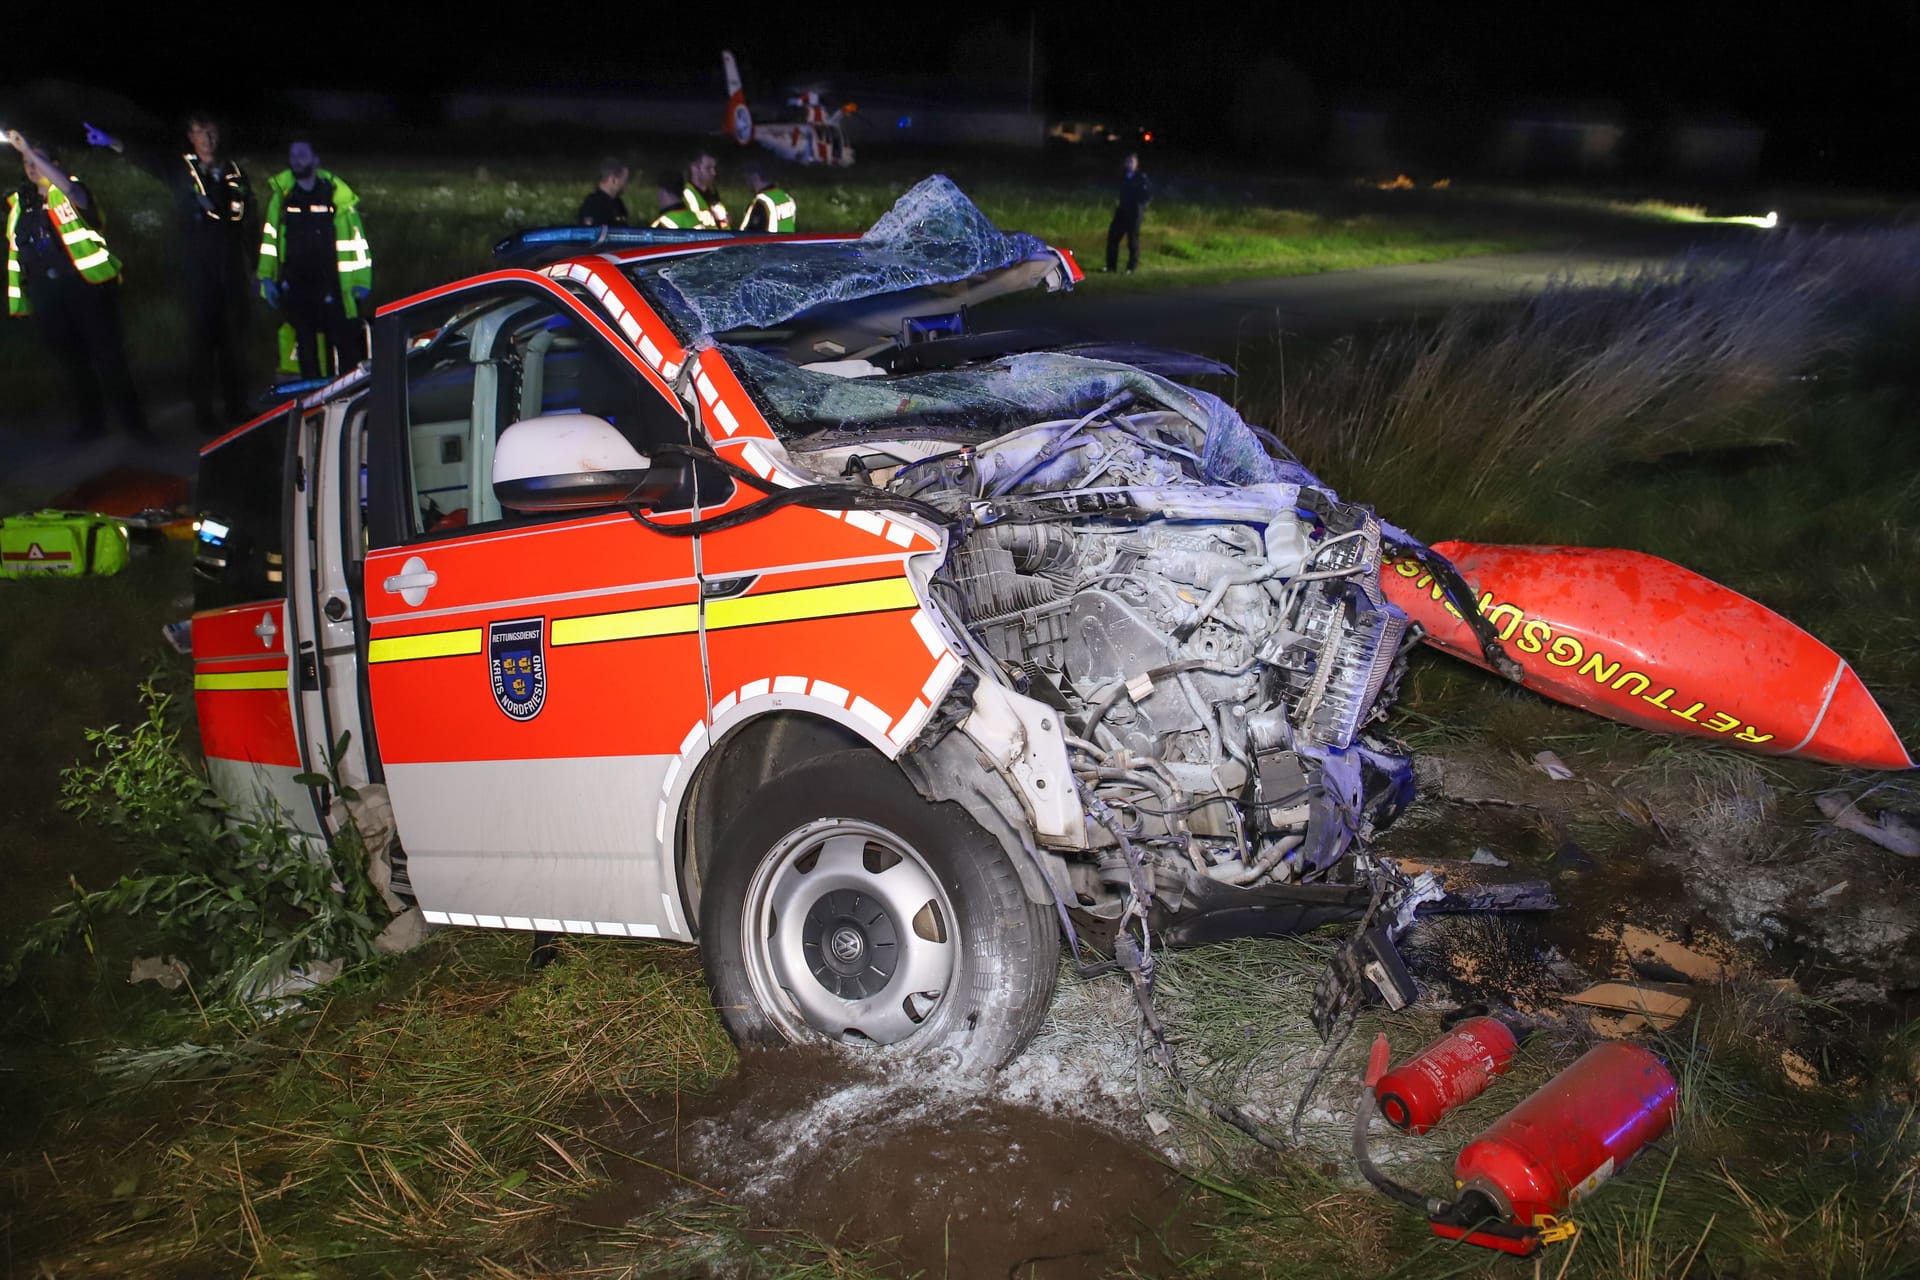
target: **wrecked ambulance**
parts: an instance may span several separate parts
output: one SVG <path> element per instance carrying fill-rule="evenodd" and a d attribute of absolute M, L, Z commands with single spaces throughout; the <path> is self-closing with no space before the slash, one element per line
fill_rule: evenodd
<path fill-rule="evenodd" d="M 342 781 L 389 789 L 406 883 L 430 921 L 465 926 L 698 941 L 718 1007 L 738 1038 L 906 1046 L 967 1067 L 1003 1064 L 1034 1034 L 1050 1000 L 1063 935 L 1103 930 L 1136 965 L 1143 945 L 1377 920 L 1344 954 L 1336 1006 L 1366 980 L 1393 999 L 1408 993 L 1390 940 L 1439 889 L 1366 854 L 1367 842 L 1413 795 L 1409 759 L 1379 728 L 1417 629 L 1381 585 L 1383 560 L 1411 565 L 1473 633 L 1467 652 L 1517 673 L 1451 565 L 1276 453 L 1220 399 L 1169 380 L 1183 359 L 1147 349 L 1040 348 L 1020 335 L 972 332 L 968 309 L 996 293 L 1070 287 L 1081 275 L 1069 255 L 994 227 L 945 179 L 929 179 L 863 236 L 686 239 L 493 271 L 382 308 L 368 365 L 208 445 L 202 456 L 193 643 L 198 720 L 214 785 L 235 803 L 272 804 L 324 835 L 327 797 L 295 776 L 334 765 Z"/>

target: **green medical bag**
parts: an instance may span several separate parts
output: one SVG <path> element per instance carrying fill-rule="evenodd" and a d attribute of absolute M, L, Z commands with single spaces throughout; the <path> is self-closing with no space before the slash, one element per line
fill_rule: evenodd
<path fill-rule="evenodd" d="M 118 572 L 128 561 L 129 545 L 125 524 L 115 518 L 97 513 L 45 510 L 34 513 L 0 519 L 0 578 L 45 574 L 64 575 L 110 575 Z"/>

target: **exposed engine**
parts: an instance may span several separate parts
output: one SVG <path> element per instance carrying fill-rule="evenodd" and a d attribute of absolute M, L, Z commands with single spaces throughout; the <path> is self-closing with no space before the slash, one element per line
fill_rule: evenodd
<path fill-rule="evenodd" d="M 1096 851 L 1124 852 L 1155 867 L 1155 899 L 1176 905 L 1196 888 L 1274 885 L 1322 878 L 1411 798 L 1411 770 L 1406 758 L 1365 733 L 1391 700 L 1409 622 L 1379 591 L 1381 528 L 1369 509 L 1341 503 L 1324 490 L 1287 484 L 1213 486 L 1200 478 L 1201 432 L 1183 416 L 1162 410 L 1122 414 L 1123 395 L 1084 419 L 1040 424 L 970 447 L 915 440 L 920 459 L 872 476 L 896 493 L 938 506 L 969 527 L 935 581 L 948 614 L 999 667 L 1012 688 L 1061 710 Z M 1097 908 L 1128 884 L 1127 858 L 1103 855 L 1080 904 Z"/>

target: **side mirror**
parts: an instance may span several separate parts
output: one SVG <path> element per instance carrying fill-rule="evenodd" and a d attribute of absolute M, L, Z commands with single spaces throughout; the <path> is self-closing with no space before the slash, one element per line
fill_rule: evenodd
<path fill-rule="evenodd" d="M 594 508 L 645 500 L 677 488 L 680 467 L 657 467 L 606 420 L 584 414 L 557 414 L 522 420 L 509 426 L 497 439 L 492 468 L 492 486 L 502 507 L 521 512 L 547 512 Z"/>

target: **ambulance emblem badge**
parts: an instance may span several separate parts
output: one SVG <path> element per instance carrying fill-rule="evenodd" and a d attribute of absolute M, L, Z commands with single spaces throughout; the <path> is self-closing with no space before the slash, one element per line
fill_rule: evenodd
<path fill-rule="evenodd" d="M 496 703 L 507 716 L 518 721 L 527 721 L 537 715 L 544 704 L 546 689 L 543 640 L 544 619 L 532 618 L 490 623 L 488 629 L 488 652 L 490 680 Z"/>

